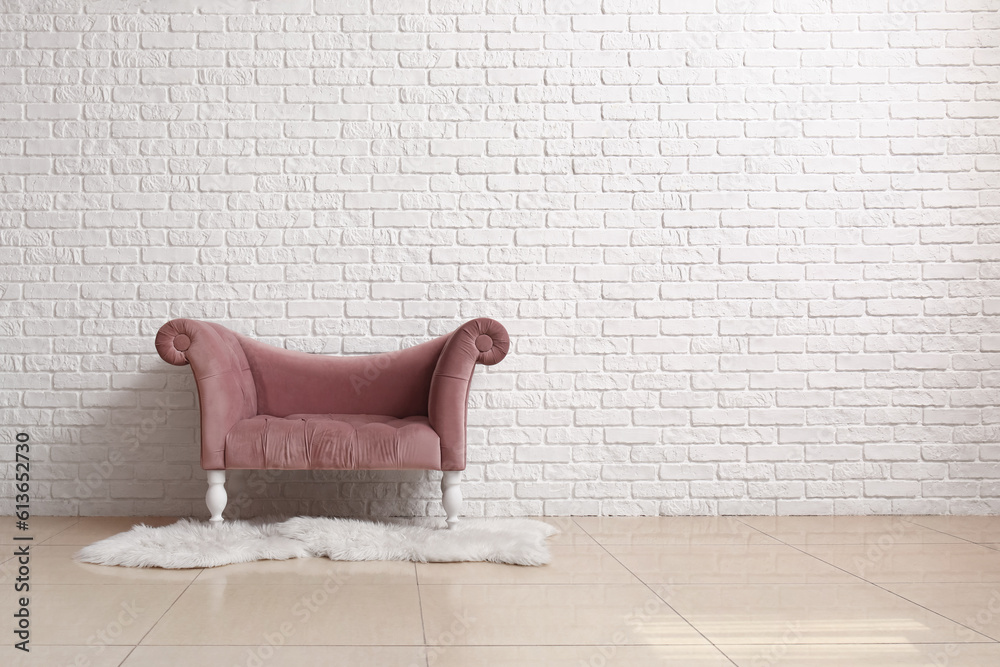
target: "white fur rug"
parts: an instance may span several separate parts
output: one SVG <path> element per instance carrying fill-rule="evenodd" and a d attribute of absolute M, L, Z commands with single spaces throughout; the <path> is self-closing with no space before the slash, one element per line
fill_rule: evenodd
<path fill-rule="evenodd" d="M 161 528 L 141 525 L 83 548 L 74 556 L 78 561 L 106 565 L 176 569 L 210 567 L 260 560 L 279 560 L 318 556 L 343 561 L 393 560 L 423 562 L 487 561 L 499 563 L 534 566 L 547 564 L 551 559 L 545 538 L 559 531 L 545 522 L 527 519 L 463 519 L 452 530 L 430 527 L 431 520 L 378 522 L 347 519 L 298 517 L 283 522 L 227 521 L 218 526 L 185 518 Z"/>

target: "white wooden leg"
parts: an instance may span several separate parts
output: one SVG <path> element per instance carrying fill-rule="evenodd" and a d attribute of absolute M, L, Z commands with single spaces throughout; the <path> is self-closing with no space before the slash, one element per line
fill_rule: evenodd
<path fill-rule="evenodd" d="M 225 470 L 213 470 L 207 471 L 209 487 L 206 496 L 206 503 L 211 514 L 210 523 L 217 525 L 221 524 L 223 520 L 222 515 L 227 503 L 227 494 L 225 488 Z"/>
<path fill-rule="evenodd" d="M 453 528 L 458 521 L 461 513 L 463 500 L 460 486 L 461 476 L 461 471 L 444 471 L 441 484 L 443 505 L 447 517 L 446 522 L 449 529 Z"/>

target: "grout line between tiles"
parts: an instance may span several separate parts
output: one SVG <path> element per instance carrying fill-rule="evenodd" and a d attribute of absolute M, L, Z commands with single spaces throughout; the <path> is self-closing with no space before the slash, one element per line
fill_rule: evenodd
<path fill-rule="evenodd" d="M 156 620 L 150 626 L 146 633 L 136 642 L 135 646 L 140 645 L 151 632 L 155 629 L 158 624 L 173 607 L 176 603 L 191 587 L 195 579 L 203 572 L 205 568 L 198 568 L 201 570 L 184 588 Z"/>
<path fill-rule="evenodd" d="M 137 646 L 133 645 L 126 654 L 122 660 L 118 663 L 117 667 L 122 667 L 128 660 L 132 653 L 136 650 Z"/>
<path fill-rule="evenodd" d="M 602 549 L 625 569 L 634 577 L 641 582 L 644 587 L 680 618 L 700 636 L 736 667 L 739 666 L 698 628 L 688 619 L 671 605 L 648 584 L 644 581 L 623 563 L 592 535 L 581 525 L 573 517 L 573 522 L 590 537 L 601 546 Z"/>
<path fill-rule="evenodd" d="M 36 545 L 42 545 L 62 533 L 77 525 L 83 517 L 75 517 L 76 520 L 71 523 L 62 529 L 51 535 L 47 538 L 36 543 Z"/>
<path fill-rule="evenodd" d="M 427 649 L 427 638 L 426 625 L 424 615 L 424 609 L 422 601 L 421 586 L 419 579 L 419 574 L 416 563 L 411 563 L 413 570 L 415 586 L 418 597 L 418 608 L 421 625 L 422 638 L 424 649 L 424 660 L 426 667 L 430 667 L 429 661 L 429 657 Z"/>
<path fill-rule="evenodd" d="M 919 523 L 916 521 L 901 516 L 900 519 L 905 522 L 925 529 L 974 544 L 982 544 L 961 536 L 936 528 Z"/>

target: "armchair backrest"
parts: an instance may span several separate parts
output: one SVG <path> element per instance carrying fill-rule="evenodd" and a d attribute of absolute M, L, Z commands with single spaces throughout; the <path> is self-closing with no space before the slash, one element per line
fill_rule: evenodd
<path fill-rule="evenodd" d="M 238 335 L 256 386 L 257 413 L 281 417 L 303 413 L 376 414 L 396 417 L 423 416 L 428 415 L 428 398 L 433 373 L 448 335 L 401 351 L 368 356 L 342 357 L 310 354 L 275 347 Z"/>

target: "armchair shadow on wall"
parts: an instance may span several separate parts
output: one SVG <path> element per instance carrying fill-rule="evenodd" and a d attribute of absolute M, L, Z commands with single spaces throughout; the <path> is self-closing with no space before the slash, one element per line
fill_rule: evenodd
<path fill-rule="evenodd" d="M 159 329 L 155 342 L 158 355 L 172 365 L 190 365 L 197 384 L 201 417 L 201 467 L 208 472 L 207 503 L 213 523 L 220 523 L 226 505 L 225 476 L 226 469 L 277 470 L 443 470 L 442 497 L 448 528 L 454 527 L 462 511 L 461 472 L 466 466 L 467 405 L 475 364 L 494 365 L 506 357 L 510 344 L 506 329 L 493 319 L 477 317 L 444 336 L 404 350 L 377 355 L 340 357 L 309 354 L 277 348 L 236 333 L 220 325 L 189 319 L 172 319 Z"/>

